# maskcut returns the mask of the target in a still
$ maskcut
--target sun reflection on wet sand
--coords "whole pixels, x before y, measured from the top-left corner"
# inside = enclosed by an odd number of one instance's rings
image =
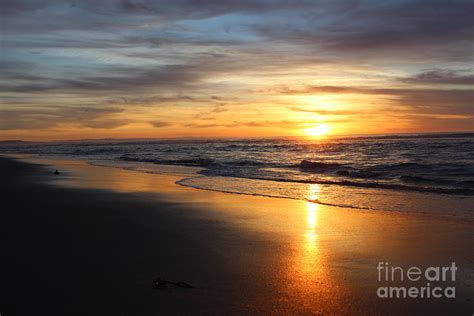
[[[296,309],[303,313],[327,306],[329,304],[340,305],[338,289],[330,275],[328,260],[329,250],[321,246],[321,230],[325,224],[321,211],[321,205],[313,202],[307,202],[301,206],[305,207],[294,211],[301,212],[300,221],[300,225],[295,226],[295,229],[300,229],[299,233],[295,232],[298,237],[293,244],[291,257],[285,269],[287,281],[282,289],[288,300],[294,303]],[[319,184],[313,184],[308,186],[308,200],[317,201],[320,188]]]
[[[304,251],[301,257],[303,273],[308,274],[314,273],[314,271],[317,267],[318,255],[318,237],[317,230],[318,218],[319,214],[318,209],[319,205],[313,202],[307,202],[306,228],[304,234],[304,238],[303,247]],[[316,200],[319,189],[319,185],[315,184],[309,185],[309,192],[310,200]]]

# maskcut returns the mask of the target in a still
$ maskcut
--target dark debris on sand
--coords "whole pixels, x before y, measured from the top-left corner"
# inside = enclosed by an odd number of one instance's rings
[[[159,277],[157,277],[153,279],[153,284],[152,288],[154,289],[163,290],[168,290],[170,287],[170,285],[175,287],[184,288],[190,289],[195,287],[185,282],[175,282],[166,280]]]

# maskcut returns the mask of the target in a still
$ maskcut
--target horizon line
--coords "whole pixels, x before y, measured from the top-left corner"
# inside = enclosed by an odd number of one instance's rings
[[[243,136],[239,137],[219,136],[214,137],[210,136],[203,137],[197,136],[158,137],[151,137],[139,138],[135,137],[129,138],[116,138],[112,137],[106,138],[94,138],[72,139],[48,140],[39,140],[33,141],[18,139],[10,139],[0,140],[0,143],[14,142],[33,143],[43,143],[85,141],[101,141],[108,140],[125,141],[170,140],[194,140],[198,139],[209,140],[220,140],[243,139],[296,139],[310,139],[312,138],[304,135],[299,136],[295,135],[281,135],[277,136]],[[381,136],[402,135],[418,135],[441,134],[474,134],[474,130],[469,131],[446,131],[438,132],[434,131],[424,132],[412,132],[390,133],[378,133],[356,134],[346,134],[328,135],[321,139],[342,138],[373,137]]]

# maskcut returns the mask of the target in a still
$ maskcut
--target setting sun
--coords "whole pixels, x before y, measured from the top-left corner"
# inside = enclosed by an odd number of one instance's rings
[[[308,136],[315,137],[321,137],[325,136],[329,133],[330,129],[330,127],[326,124],[320,124],[316,126],[305,130],[305,132]]]

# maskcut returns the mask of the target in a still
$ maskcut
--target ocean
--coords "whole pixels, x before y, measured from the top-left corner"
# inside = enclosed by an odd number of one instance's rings
[[[366,209],[399,210],[405,208],[417,211],[435,209],[443,213],[456,211],[457,207],[472,214],[474,190],[474,133],[452,133],[448,134],[414,134],[332,138],[321,140],[311,140],[300,138],[203,140],[199,139],[177,140],[119,140],[77,141],[42,143],[3,143],[0,147],[0,153],[19,153],[48,157],[87,160],[90,164],[130,169],[138,172],[169,173],[181,175],[178,184],[206,190],[304,200],[321,204]],[[442,204],[438,196],[444,196]]]

